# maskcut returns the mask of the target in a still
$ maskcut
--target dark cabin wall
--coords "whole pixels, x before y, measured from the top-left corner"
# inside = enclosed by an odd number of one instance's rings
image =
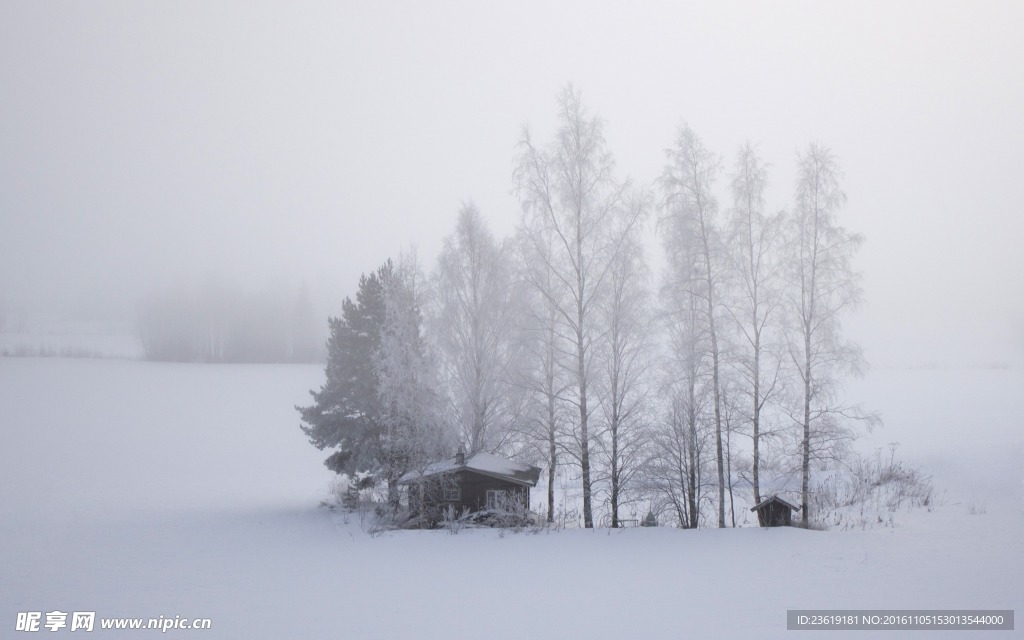
[[[518,494],[524,499],[524,504],[529,505],[529,488],[518,484],[502,480],[470,471],[463,471],[458,473],[458,481],[461,488],[461,499],[457,506],[460,511],[466,507],[470,512],[483,510],[486,506],[486,491],[491,490],[505,490],[509,495]]]
[[[519,495],[525,505],[529,505],[529,487],[468,470],[461,470],[450,476],[437,476],[426,479],[424,485],[411,485],[408,489],[408,499],[410,510],[419,511],[424,510],[438,515],[452,505],[460,515],[463,511],[476,512],[486,509],[486,496],[488,490],[503,490],[510,496]],[[456,501],[444,500],[444,488],[456,485],[460,488],[460,499]],[[425,504],[420,505],[420,495]]]
[[[772,502],[758,510],[759,526],[766,527],[791,526],[791,519],[792,513],[790,509],[784,505]]]

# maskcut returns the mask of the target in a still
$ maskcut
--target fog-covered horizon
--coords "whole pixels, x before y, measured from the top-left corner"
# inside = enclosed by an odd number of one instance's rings
[[[845,325],[875,365],[1024,362],[1024,268],[1017,245],[1024,232],[1024,192],[1015,185],[1024,173],[1024,101],[1023,6],[1015,2],[829,4],[531,3],[497,6],[465,2],[391,5],[247,3],[6,3],[0,15],[0,311],[129,317],[151,292],[217,281],[254,293],[307,286],[319,311],[334,312],[342,296],[354,293],[358,277],[411,244],[429,269],[463,202],[473,200],[499,236],[513,232],[521,211],[510,185],[515,146],[524,123],[546,140],[555,127],[556,93],[568,81],[580,89],[587,107],[602,116],[619,175],[650,185],[660,173],[677,127],[686,120],[730,170],[738,146],[750,138],[770,164],[768,210],[792,208],[796,152],[815,140],[830,147],[840,160],[848,201],[839,221],[868,239],[855,261],[864,278],[866,304]],[[717,187],[723,210],[730,201],[724,178]]]

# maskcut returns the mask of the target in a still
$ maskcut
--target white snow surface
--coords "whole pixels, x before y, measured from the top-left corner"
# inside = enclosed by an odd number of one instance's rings
[[[157,364],[133,361],[0,358],[0,637],[15,637],[17,611],[95,611],[98,617],[211,617],[214,627],[207,631],[98,631],[95,636],[193,638],[677,638],[786,637],[786,609],[958,608],[1024,609],[1024,435],[1024,378],[1020,371],[890,371],[873,373],[849,389],[851,394],[883,412],[888,425],[868,437],[864,447],[900,440],[902,457],[933,472],[940,503],[932,510],[893,513],[895,525],[853,531],[643,529],[551,530],[535,534],[488,530],[391,532],[372,537],[359,517],[321,509],[331,476],[299,430],[294,404],[306,404],[323,377],[321,367]],[[921,637],[969,638],[966,632],[922,632]],[[800,638],[836,638],[835,632],[800,632]],[[970,504],[984,504],[984,513],[968,514]]]

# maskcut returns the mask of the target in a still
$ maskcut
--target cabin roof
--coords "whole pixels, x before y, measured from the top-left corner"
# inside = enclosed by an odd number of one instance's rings
[[[432,463],[423,469],[407,473],[399,480],[400,484],[414,484],[422,479],[440,474],[468,471],[527,486],[536,486],[542,469],[533,466],[499,457],[492,454],[482,452],[466,458],[464,464],[458,464],[455,457]]]
[[[800,507],[791,504],[776,495],[772,495],[750,509],[750,511],[755,511],[764,507],[770,503],[775,502],[790,508],[791,510],[799,511]]]

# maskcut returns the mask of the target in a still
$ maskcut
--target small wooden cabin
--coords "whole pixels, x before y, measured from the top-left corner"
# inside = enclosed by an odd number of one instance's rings
[[[791,504],[775,495],[773,495],[751,508],[751,511],[757,511],[759,524],[762,527],[791,526],[793,511],[799,511],[801,508]]]
[[[528,508],[531,488],[536,486],[541,472],[539,468],[486,453],[478,453],[468,458],[461,450],[454,458],[440,461],[429,465],[422,470],[409,472],[400,479],[399,484],[407,489],[408,503],[411,512],[430,522],[435,522],[452,506],[456,514],[506,510],[511,506],[522,509],[524,514]]]

